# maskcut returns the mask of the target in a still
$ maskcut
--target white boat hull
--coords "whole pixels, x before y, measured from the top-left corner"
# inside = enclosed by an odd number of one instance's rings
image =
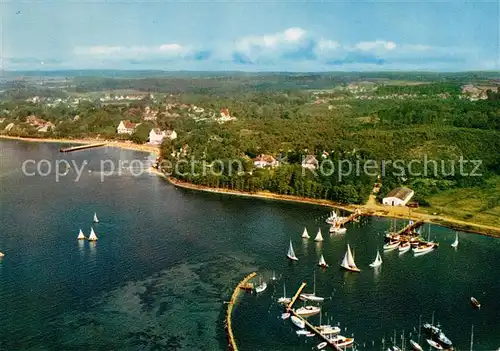
[[[297,261],[298,261],[298,258],[294,256],[287,255],[287,256],[290,260]]]
[[[321,309],[319,307],[311,306],[305,306],[307,307],[302,307],[296,310],[295,311],[296,314],[303,317],[311,316],[320,313]]]
[[[299,318],[295,316],[291,316],[291,320],[293,324],[297,326],[297,327],[302,329],[305,328],[305,322]]]
[[[316,302],[321,302],[325,300],[323,299],[325,298],[321,297],[311,294],[301,294],[300,297],[303,300],[311,301]]]

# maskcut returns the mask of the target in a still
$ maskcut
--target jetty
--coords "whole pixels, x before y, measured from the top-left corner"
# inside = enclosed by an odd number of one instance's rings
[[[104,146],[107,144],[105,143],[98,143],[94,144],[88,144],[77,146],[66,148],[60,148],[60,152],[71,152],[76,151],[93,148]]]
[[[248,281],[257,275],[256,271],[252,273],[248,275],[238,284],[234,290],[228,305],[225,322],[225,327],[227,334],[229,344],[228,345],[229,350],[238,351],[235,338],[232,329],[232,323],[231,319],[233,308],[239,296],[240,290],[246,290],[253,289],[253,284]]]
[[[417,221],[415,222],[410,224],[403,228],[394,235],[407,235],[411,233],[412,233],[412,231],[418,228],[424,224],[424,221]]]
[[[305,324],[309,330],[313,332],[319,337],[328,343],[329,346],[335,350],[340,351],[342,351],[342,349],[334,343],[328,338],[324,335],[314,326],[301,316],[295,313],[295,312],[292,308],[297,299],[300,295],[303,289],[305,288],[306,284],[307,283],[303,282],[290,302],[286,308],[286,312],[292,313],[295,316],[305,322]]]
[[[343,218],[340,220],[339,221],[340,226],[342,226],[350,222],[355,220],[359,217],[363,215],[362,214],[361,210],[357,209],[347,217]]]

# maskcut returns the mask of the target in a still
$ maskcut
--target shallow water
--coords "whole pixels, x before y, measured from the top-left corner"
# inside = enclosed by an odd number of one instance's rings
[[[390,225],[386,219],[370,218],[360,224],[350,224],[346,235],[329,237],[324,220],[327,211],[321,207],[203,193],[175,188],[160,178],[146,174],[137,178],[125,172],[100,180],[99,160],[144,160],[145,153],[105,148],[62,154],[58,152],[59,145],[0,140],[0,250],[7,254],[0,264],[0,349],[49,350],[74,349],[170,350],[225,349],[226,342],[223,327],[224,304],[238,280],[255,269],[268,280],[275,269],[279,280],[269,284],[266,291],[258,295],[243,295],[234,313],[234,330],[241,350],[309,350],[320,341],[316,338],[297,337],[291,323],[280,319],[281,310],[275,301],[281,295],[284,281],[290,296],[305,279],[312,287],[313,271],[317,271],[316,294],[333,298],[323,303],[323,319],[340,322],[346,336],[354,335],[360,349],[381,349],[380,339],[412,332],[422,314],[422,321],[430,321],[432,312],[459,350],[469,349],[470,328],[474,324],[475,350],[490,350],[500,346],[500,274],[496,268],[500,250],[500,240],[477,235],[461,234],[458,250],[450,248],[455,233],[444,228],[432,227],[430,235],[442,244],[437,251],[416,258],[410,251],[400,256],[394,251],[382,255],[384,262],[378,272],[367,266],[382,246],[382,234]],[[25,177],[21,172],[22,161],[31,159],[90,161],[79,182],[74,182],[74,168],[57,183],[53,177]],[[338,267],[349,241],[361,273],[344,272]],[[88,235],[94,210],[102,221],[94,226],[99,239],[95,245],[75,240],[80,227]],[[305,242],[299,237],[305,225],[312,237],[320,226],[326,239],[324,243]],[[299,261],[291,264],[284,256],[291,238]],[[322,252],[330,266],[326,271],[318,270],[316,264]],[[469,296],[476,296],[483,305],[481,310],[473,310]]]

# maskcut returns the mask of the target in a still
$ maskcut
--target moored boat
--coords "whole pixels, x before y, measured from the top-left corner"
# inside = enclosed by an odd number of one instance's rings
[[[2,252],[0,252],[0,258],[4,257],[6,255]]]
[[[94,215],[93,219],[94,223],[98,223],[99,221],[97,216],[95,212]]]
[[[261,280],[259,284],[255,287],[255,291],[258,293],[260,293],[266,290],[267,288],[267,283]]]
[[[349,338],[339,335],[338,335],[334,337],[329,340],[336,345],[338,347],[346,347],[351,346],[354,342],[354,338]]]
[[[481,306],[481,305],[477,299],[473,297],[470,298],[472,305],[473,303],[474,307],[480,308]]]
[[[300,299],[305,301],[305,300],[317,302],[321,302],[324,301],[324,298],[319,296],[316,296],[315,291],[316,293],[315,287],[316,289],[316,282],[315,273],[314,271],[314,276],[313,293],[304,293],[300,294]]]
[[[340,266],[347,270],[355,272],[360,272],[360,270],[356,265],[354,261],[353,255],[352,255],[349,244],[347,244],[347,250],[343,260]]]
[[[426,339],[428,344],[434,348],[439,350],[443,350],[443,347],[438,343],[430,339]]]
[[[290,260],[293,260],[298,261],[298,259],[295,254],[293,248],[291,240],[290,239],[290,243],[288,251],[287,256]]]
[[[340,333],[341,331],[341,329],[337,326],[323,325],[321,325],[315,328],[318,330],[319,330],[322,335],[335,335]]]
[[[305,321],[300,318],[296,316],[291,316],[291,320],[293,324],[302,329],[305,328]]]
[[[455,248],[458,247],[459,242],[458,237],[458,233],[456,233],[456,236],[455,241],[450,245]]]
[[[310,333],[309,331],[304,329],[299,329],[301,330],[297,330],[296,333],[296,334],[300,336],[301,335],[306,335]]]
[[[417,247],[413,248],[414,255],[415,254],[420,254],[427,253],[434,250],[436,246],[435,243],[431,242],[428,242],[421,244]]]
[[[295,313],[300,316],[305,317],[311,316],[317,314],[321,311],[321,308],[316,306],[312,306],[308,305],[309,306],[304,306],[299,308],[295,310]]]
[[[286,287],[284,282],[283,287],[283,297],[281,297],[278,299],[278,303],[283,304],[289,304],[291,302],[291,298],[287,298],[286,295]]]
[[[396,241],[398,240],[394,241],[389,241],[388,243],[384,244],[383,249],[386,250],[393,250],[397,248],[400,244],[400,241]]]
[[[325,341],[317,345],[317,349],[320,350],[325,348],[325,347],[329,344]]]
[[[289,318],[290,318],[291,314],[289,313],[282,313],[281,317],[284,321],[285,320]]]
[[[404,253],[410,250],[411,248],[411,244],[408,240],[408,242],[401,242],[399,247],[398,249],[400,254]]]
[[[345,234],[347,230],[345,227],[341,227],[340,225],[334,225],[329,229],[329,233],[334,234]]]
[[[423,351],[423,348],[416,342],[412,340],[410,340],[410,343],[413,349],[413,350],[418,351]]]

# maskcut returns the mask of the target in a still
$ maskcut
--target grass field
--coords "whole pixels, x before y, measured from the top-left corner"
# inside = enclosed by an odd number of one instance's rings
[[[435,195],[431,196],[427,199],[430,203],[431,207],[421,209],[431,214],[435,213],[481,224],[495,226],[500,226],[500,176],[496,176],[488,181],[488,186],[484,188],[468,188],[447,190]]]

